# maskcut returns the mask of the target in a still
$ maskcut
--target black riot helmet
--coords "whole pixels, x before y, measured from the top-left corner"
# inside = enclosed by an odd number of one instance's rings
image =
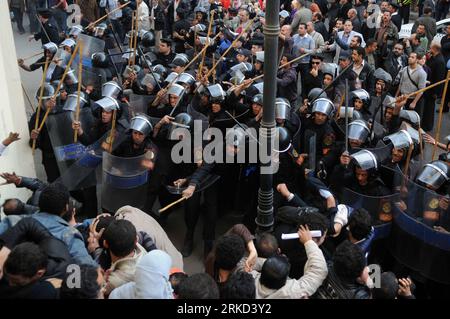
[[[52,42],[49,42],[45,44],[41,47],[44,49],[44,53],[46,51],[50,52],[52,56],[54,56],[58,50],[58,45]]]
[[[368,150],[364,149],[355,153],[350,156],[353,164],[357,167],[362,169],[371,173],[373,173],[377,171],[379,165],[378,160],[375,154]]]
[[[255,97],[252,98],[252,102],[253,104],[257,104],[263,106],[263,94],[260,93],[253,96]]]
[[[192,131],[194,123],[194,118],[193,120],[192,116],[187,113],[179,113],[170,124],[171,125],[168,131],[168,139],[173,140],[178,140],[182,138],[183,133],[175,131],[179,128],[184,129],[185,129],[189,131]]]
[[[442,161],[438,160],[425,165],[417,176],[416,178],[416,182],[421,185],[436,191],[449,180],[449,168],[448,164]]]
[[[53,86],[49,83],[44,83],[42,98],[42,103],[49,99],[54,95],[56,90],[54,86]],[[39,87],[36,93],[36,100],[39,101],[41,90]],[[59,92],[58,95],[59,97]]]
[[[308,94],[308,100],[309,102],[313,102],[315,100],[319,98],[327,98],[325,91],[320,88],[312,88]]]
[[[354,106],[354,102],[358,99],[362,101],[363,105],[363,109],[364,109],[368,110],[370,106],[371,102],[371,98],[369,94],[366,90],[362,89],[358,89],[353,91],[350,93],[351,106]]]
[[[155,37],[153,31],[146,31],[146,32],[142,34],[141,39],[141,43],[144,47],[148,48],[154,46],[155,44]]]
[[[106,54],[103,52],[96,52],[91,55],[91,62],[93,67],[101,68],[105,68],[108,67],[108,60]]]
[[[162,78],[166,78],[168,74],[168,70],[162,65],[160,64],[158,64],[152,67],[152,71],[155,73],[158,73]]]
[[[418,129],[419,129],[420,125],[420,117],[418,113],[416,111],[412,110],[408,110],[402,109],[399,114],[399,117],[400,121],[403,121],[408,123],[411,124],[413,128]]]

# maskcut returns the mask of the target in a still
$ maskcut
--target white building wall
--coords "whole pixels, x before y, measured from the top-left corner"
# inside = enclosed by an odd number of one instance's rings
[[[28,145],[29,136],[25,106],[22,92],[21,83],[14,42],[7,1],[0,1],[0,109],[0,142],[4,139],[10,131],[19,132],[21,140],[10,145],[0,158],[0,172],[15,172],[19,175],[35,177],[35,167],[30,147]],[[0,186],[0,205],[7,198],[15,197],[25,201],[32,194],[24,189],[18,189],[13,185]],[[0,184],[4,182],[0,177]]]

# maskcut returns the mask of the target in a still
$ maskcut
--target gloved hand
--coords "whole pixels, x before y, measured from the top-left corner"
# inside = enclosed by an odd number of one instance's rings
[[[334,223],[338,223],[344,226],[348,223],[348,210],[346,206],[342,204],[339,204],[337,208],[337,212],[334,218]]]

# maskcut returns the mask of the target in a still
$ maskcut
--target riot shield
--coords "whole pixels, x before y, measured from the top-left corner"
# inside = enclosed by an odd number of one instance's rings
[[[133,114],[142,113],[147,114],[148,108],[154,99],[156,97],[152,95],[140,95],[132,93],[129,96],[130,113]]]
[[[108,49],[107,51],[112,63],[115,65],[115,69],[120,73],[120,71],[124,69],[126,62],[122,57],[122,52],[127,52],[128,48],[123,48],[121,52],[120,48],[116,47],[117,48]]]
[[[77,38],[78,43],[81,39],[83,43],[82,58],[82,63],[84,67],[88,68],[92,68],[91,57],[93,53],[100,52],[104,52],[105,46],[105,41],[101,39],[85,34],[80,34]],[[74,60],[74,64],[78,66],[79,60],[78,55]]]
[[[366,209],[371,216],[372,220],[372,226],[378,226],[387,223],[391,222],[393,218],[392,210],[395,205],[397,205],[400,200],[400,193],[395,193],[390,195],[377,197],[364,195],[353,191],[347,188],[343,189],[341,204],[342,203],[349,206],[355,209],[362,208]]]
[[[309,151],[308,152],[308,168],[313,171],[315,171],[316,163],[316,141],[317,137],[315,132],[311,130],[306,130],[305,133],[305,140],[307,145],[305,145],[305,150]]]
[[[74,132],[72,128],[72,123],[74,119],[74,113],[69,111],[49,115],[46,123],[49,136],[52,144],[59,169],[62,174],[77,160],[86,152],[86,147],[80,143],[74,143]],[[83,130],[87,131],[94,124],[94,119],[90,108],[82,108],[80,112],[79,120]]]
[[[78,190],[97,185],[97,180],[95,172],[96,169],[102,161],[102,154],[107,145],[104,143],[109,140],[110,132],[109,130],[99,139],[94,143],[86,147],[85,148],[85,152],[81,154],[77,160],[64,171],[62,171],[59,181],[67,187],[69,191]],[[112,148],[113,150],[125,140],[126,134],[122,131],[116,130]]]
[[[449,285],[450,283],[450,274],[448,270],[450,266],[450,222],[449,197],[438,194],[409,180],[402,189],[401,196],[402,203],[394,209],[394,226],[391,233],[389,248],[393,256],[403,264],[419,273],[426,278]]]
[[[63,68],[66,68],[67,65],[70,60],[71,56],[69,53],[62,48],[59,48],[54,56],[52,61],[49,66],[49,69],[53,68],[51,66],[51,65],[56,63],[58,65]]]
[[[83,65],[82,72],[82,82],[83,86],[87,87],[88,86],[92,86],[95,90],[100,91],[101,89],[102,84],[106,81],[106,73],[103,77],[102,74],[96,72],[92,72],[92,70],[84,66]]]
[[[401,188],[401,197],[405,205],[402,206],[402,210],[410,216],[414,218],[421,223],[430,227],[440,226],[450,231],[450,211],[449,207],[450,197],[448,196],[441,195],[410,180],[406,181],[403,174],[397,174],[396,177],[397,183],[405,186]]]
[[[117,157],[104,151],[103,155],[102,184],[102,207],[113,213],[122,206],[129,205],[142,209],[145,205],[146,199],[149,171],[146,161],[152,161],[152,157],[147,153],[140,156],[127,158],[123,157]]]

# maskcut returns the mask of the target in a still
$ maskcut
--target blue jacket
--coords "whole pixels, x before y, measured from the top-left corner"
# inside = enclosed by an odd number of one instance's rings
[[[31,216],[38,221],[55,237],[63,241],[67,245],[70,255],[77,264],[85,264],[97,267],[98,265],[89,254],[87,250],[81,233],[75,228],[69,225],[65,220],[58,216],[46,213],[36,213]],[[1,221],[0,226],[0,235],[9,228],[15,225],[21,218],[29,216],[30,215],[11,215],[13,216],[8,216]]]

